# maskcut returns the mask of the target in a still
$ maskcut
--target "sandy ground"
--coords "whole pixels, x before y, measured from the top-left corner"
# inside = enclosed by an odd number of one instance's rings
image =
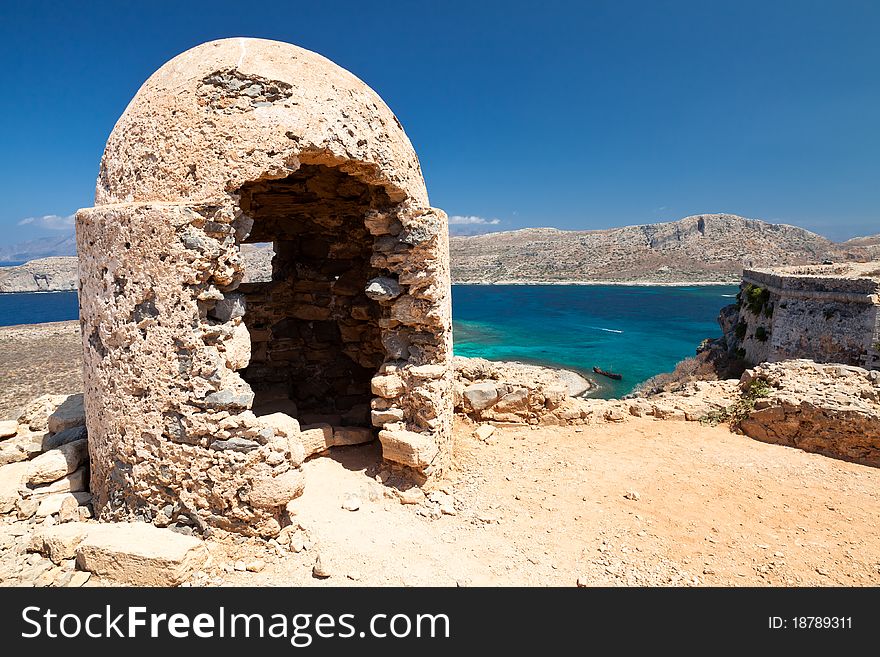
[[[469,424],[457,423],[457,468],[444,487],[454,492],[456,515],[431,519],[420,514],[418,505],[403,505],[373,478],[379,467],[376,447],[337,448],[332,455],[307,462],[307,488],[297,503],[296,521],[308,530],[308,550],[277,556],[256,539],[213,545],[214,566],[196,582],[233,585],[494,585],[556,586],[591,585],[877,585],[880,581],[880,539],[878,533],[880,470],[751,440],[720,427],[703,427],[690,423],[641,419],[618,425],[596,425],[580,428],[502,429],[485,444],[472,437]],[[228,572],[236,561],[266,560],[262,573]],[[317,580],[311,572],[318,553],[332,577]],[[342,509],[342,502],[354,493],[362,504],[356,512]]]
[[[23,405],[42,394],[64,394],[82,391],[82,356],[78,321],[68,321],[41,324],[6,327],[0,328],[0,419],[12,418]]]
[[[402,505],[391,489],[375,480],[381,469],[378,446],[334,448],[331,455],[307,461],[307,492],[295,503],[305,549],[295,554],[255,539],[209,540],[214,562],[191,583],[222,585],[490,585],[573,586],[579,581],[588,585],[880,585],[880,538],[878,534],[880,470],[779,446],[763,444],[730,432],[726,427],[704,427],[694,423],[633,418],[623,424],[599,424],[576,428],[500,428],[486,444],[474,438],[470,422],[457,420],[455,468],[441,487],[453,494],[456,514],[430,518],[424,505]],[[0,419],[38,394],[81,390],[78,323],[64,323],[0,329]],[[234,563],[261,559],[268,565],[259,573],[234,571]],[[331,577],[317,580],[311,570],[319,553]],[[357,512],[342,509],[343,500],[353,493],[361,503]]]

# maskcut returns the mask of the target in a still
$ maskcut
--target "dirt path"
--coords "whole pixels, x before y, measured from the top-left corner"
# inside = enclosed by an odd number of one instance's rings
[[[309,461],[307,491],[297,504],[297,521],[307,528],[313,545],[299,553],[273,557],[260,542],[241,540],[238,545],[214,545],[215,567],[204,581],[257,585],[575,585],[578,579],[589,585],[877,585],[880,581],[880,539],[877,532],[879,470],[755,441],[726,431],[683,422],[636,420],[623,424],[570,428],[500,429],[487,444],[474,439],[464,422],[457,425],[457,469],[449,479],[458,511],[433,520],[420,514],[418,505],[402,505],[374,480],[378,455],[375,447],[339,449],[333,457]],[[260,557],[269,563],[261,573],[226,572],[235,561]],[[333,574],[326,580],[315,579],[310,571],[318,552]],[[362,504],[356,512],[342,509],[344,496],[355,493]]]

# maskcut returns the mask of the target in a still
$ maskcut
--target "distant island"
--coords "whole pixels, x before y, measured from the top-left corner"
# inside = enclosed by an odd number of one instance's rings
[[[78,261],[76,255],[40,258],[32,260],[20,265],[0,268],[0,293],[51,292],[73,291],[77,289],[77,273]],[[271,278],[271,263],[272,251],[268,245],[258,245],[246,244],[241,247],[248,274],[246,280],[250,281],[267,280]]]
[[[639,284],[708,283],[738,282],[744,268],[821,263],[825,261],[867,261],[880,255],[880,235],[836,243],[806,229],[727,214],[702,214],[669,222],[591,231],[565,231],[552,228],[534,228],[464,237],[453,237],[450,241],[452,276],[455,283],[541,283],[590,282]]]
[[[702,214],[668,222],[590,231],[568,231],[551,228],[534,228],[450,238],[452,281],[458,284],[536,284],[597,283],[653,285],[726,283],[738,282],[744,268],[821,263],[828,260],[835,262],[862,262],[880,257],[880,235],[856,238],[843,242],[835,242],[805,229],[727,214]],[[24,292],[76,290],[76,256],[38,258],[19,266],[0,269],[0,292]],[[272,250],[244,244],[243,250],[251,280],[262,280],[270,276]],[[44,253],[47,248],[33,244],[34,252]],[[24,251],[7,249],[11,255],[22,255]],[[70,248],[70,240],[58,242],[64,248]]]

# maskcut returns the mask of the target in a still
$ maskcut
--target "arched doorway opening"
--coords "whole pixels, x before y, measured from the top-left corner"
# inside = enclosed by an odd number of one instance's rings
[[[379,323],[383,309],[364,292],[371,280],[384,274],[371,263],[375,241],[363,222],[370,212],[390,210],[392,203],[382,187],[368,185],[340,169],[323,165],[303,165],[287,178],[246,183],[239,191],[240,208],[254,223],[244,243],[272,242],[274,246],[271,280],[242,284],[239,289],[245,300],[244,320],[251,337],[251,358],[248,367],[239,372],[255,393],[253,409],[257,415],[282,411],[306,424],[326,423],[336,427],[370,427],[371,380],[386,358]]]

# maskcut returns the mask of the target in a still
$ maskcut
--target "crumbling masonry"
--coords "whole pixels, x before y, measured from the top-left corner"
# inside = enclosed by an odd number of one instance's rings
[[[276,535],[287,520],[286,505],[303,491],[302,460],[333,447],[380,439],[384,460],[404,469],[420,484],[444,471],[451,451],[452,395],[450,289],[446,215],[430,207],[418,160],[399,122],[380,98],[360,80],[317,54],[283,43],[253,39],[223,39],[194,48],[168,62],[145,83],[111,132],[101,163],[94,207],[77,212],[81,316],[85,364],[85,400],[95,509],[102,519],[141,519],[163,526],[183,514],[197,525],[263,536]],[[273,242],[272,281],[244,283],[241,243]]]

